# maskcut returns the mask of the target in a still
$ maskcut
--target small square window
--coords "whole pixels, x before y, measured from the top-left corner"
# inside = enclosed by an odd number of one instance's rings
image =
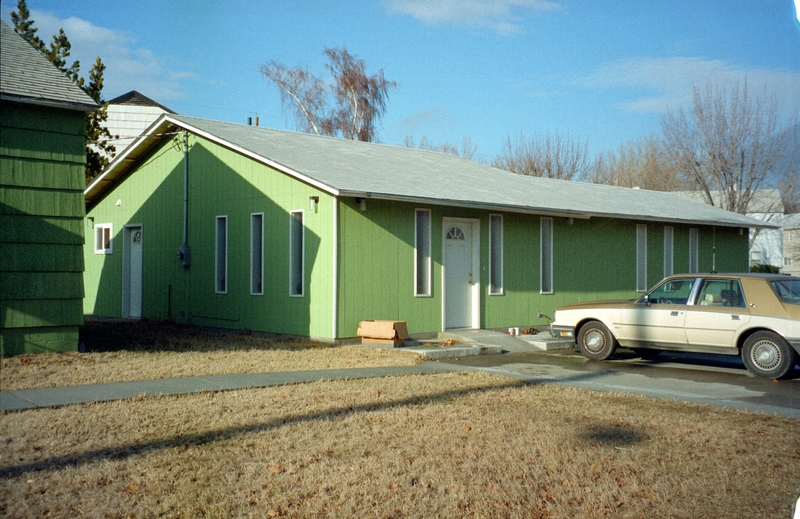
[[[95,226],[94,241],[94,248],[95,254],[113,254],[113,224],[99,224]]]

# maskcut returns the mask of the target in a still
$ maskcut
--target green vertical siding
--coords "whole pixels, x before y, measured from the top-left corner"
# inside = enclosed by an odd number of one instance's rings
[[[1,102],[0,108],[0,236],[0,356],[45,351],[64,351],[78,349],[78,326],[82,324],[84,216],[83,194],[84,180],[84,114],[80,112],[37,107],[17,103]]]
[[[423,206],[370,199],[366,201],[366,210],[362,211],[353,199],[343,199],[340,203],[339,228],[338,337],[354,337],[360,320],[382,319],[407,321],[410,334],[441,329],[441,234],[442,208],[437,206]],[[416,297],[414,283],[415,208],[431,209],[432,297]]]
[[[234,152],[202,139],[190,137],[189,239],[192,266],[185,268],[177,260],[177,251],[183,240],[183,154],[168,141],[153,149],[127,177],[89,210],[95,224],[112,223],[114,227],[114,254],[95,255],[90,243],[85,247],[87,287],[86,313],[117,317],[122,313],[123,230],[126,225],[143,225],[143,316],[160,319],[170,318],[207,326],[322,337],[332,337],[333,293],[333,198],[317,189]],[[303,297],[289,297],[289,211],[302,210],[305,215],[305,293]],[[251,213],[264,213],[264,295],[250,295],[250,217]],[[225,215],[228,220],[228,293],[218,294],[215,290],[215,217]],[[310,210],[309,199],[312,195],[320,198],[317,213]]]
[[[444,217],[480,219],[481,327],[490,328],[547,324],[547,320],[537,316],[540,312],[552,318],[554,308],[574,302],[607,299],[628,299],[636,296],[636,221],[597,218],[589,219],[553,218],[553,294],[542,294],[540,280],[540,215],[503,213],[503,255],[504,283],[502,295],[489,295],[489,215],[496,212],[382,201],[369,199],[363,213],[351,199],[341,201],[339,251],[339,337],[355,336],[358,321],[365,319],[390,319],[407,321],[410,333],[434,332],[442,329],[442,221]],[[737,229],[718,229],[700,227],[700,270],[711,271],[712,251],[715,246],[717,270],[744,270],[747,266],[747,235],[740,236]],[[432,218],[433,297],[413,297],[414,209],[418,207],[430,209]],[[648,222],[648,287],[663,278],[663,223]],[[676,274],[688,268],[688,226],[674,225],[674,266]]]

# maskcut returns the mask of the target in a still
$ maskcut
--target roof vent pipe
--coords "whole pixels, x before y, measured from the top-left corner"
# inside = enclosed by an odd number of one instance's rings
[[[259,125],[259,118],[260,117],[256,116],[255,121],[255,126],[258,127]]]
[[[252,117],[248,117],[247,120],[247,125],[250,126],[252,125]]]

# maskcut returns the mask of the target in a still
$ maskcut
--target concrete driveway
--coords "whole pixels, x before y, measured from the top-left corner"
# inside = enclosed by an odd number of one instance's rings
[[[775,381],[757,378],[751,375],[738,357],[693,354],[663,353],[653,361],[643,360],[628,350],[620,349],[611,361],[597,362],[586,359],[577,352],[565,349],[540,351],[529,348],[525,351],[439,359],[440,362],[496,373],[515,378],[559,384],[604,392],[618,392],[770,414],[800,419],[800,370],[797,366],[789,379]]]

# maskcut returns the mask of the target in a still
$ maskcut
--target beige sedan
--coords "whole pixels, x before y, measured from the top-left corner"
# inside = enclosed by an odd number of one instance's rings
[[[610,357],[618,346],[634,349],[644,357],[654,356],[663,350],[733,355],[741,355],[747,369],[757,377],[780,378],[791,372],[800,353],[800,278],[780,275],[754,274],[685,274],[666,278],[638,300],[628,301],[578,303],[556,309],[551,329],[553,336],[574,337],[581,353],[589,359],[604,360]]]

